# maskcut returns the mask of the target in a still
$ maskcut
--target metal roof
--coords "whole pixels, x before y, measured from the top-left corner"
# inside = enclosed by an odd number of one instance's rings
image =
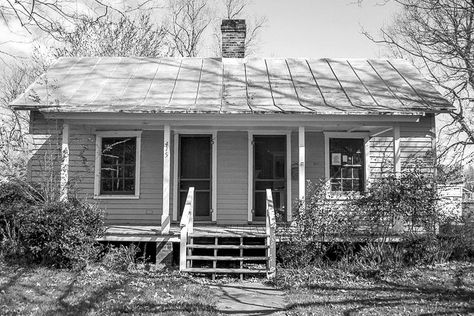
[[[405,60],[299,59],[292,58],[280,59],[246,58],[242,59],[200,58],[181,58],[84,57],[80,58],[60,58],[11,105],[17,109],[30,109],[38,108],[43,111],[76,112],[182,113],[278,113],[323,114],[406,114],[449,111],[453,107]]]

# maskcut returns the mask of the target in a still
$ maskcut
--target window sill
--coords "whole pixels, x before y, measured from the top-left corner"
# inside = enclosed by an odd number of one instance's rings
[[[327,198],[331,200],[352,200],[360,198],[362,196],[362,192],[330,192],[327,194]]]
[[[99,196],[94,196],[94,199],[97,200],[137,200],[140,198],[139,195],[97,195]]]

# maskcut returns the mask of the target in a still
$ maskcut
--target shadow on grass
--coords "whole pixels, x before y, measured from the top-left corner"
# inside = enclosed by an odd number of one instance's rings
[[[431,312],[421,313],[419,315],[434,315],[465,314],[474,313],[474,291],[460,288],[451,289],[441,286],[427,286],[415,285],[411,286],[383,280],[377,280],[377,284],[373,286],[363,287],[314,285],[306,287],[313,291],[315,296],[323,296],[330,297],[334,295],[340,296],[344,295],[348,298],[323,300],[322,302],[304,302],[291,304],[286,307],[288,311],[294,310],[300,308],[323,307],[329,305],[339,306],[342,308],[347,307],[342,314],[346,315],[353,315],[366,309],[379,308],[394,308],[402,306],[415,308],[421,305],[429,305],[424,307],[429,309],[433,303],[438,304],[437,309]],[[367,298],[373,295],[379,295],[385,293],[387,297],[379,297]],[[319,293],[321,292],[330,292],[328,293]]]

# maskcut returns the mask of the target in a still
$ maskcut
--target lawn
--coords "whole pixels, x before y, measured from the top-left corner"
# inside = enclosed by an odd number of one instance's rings
[[[208,285],[216,283],[207,279],[180,275],[177,271],[148,271],[143,267],[134,269],[130,272],[115,272],[98,265],[89,267],[79,272],[60,270],[38,266],[25,266],[9,264],[0,262],[0,314],[23,315],[104,315],[127,314],[194,315],[220,315],[215,306],[218,299]],[[286,288],[288,309],[278,315],[419,315],[474,314],[474,263],[448,263],[379,273],[375,272],[359,275],[332,268],[316,268],[297,270],[280,269],[277,284]]]
[[[474,314],[474,263],[448,263],[438,265],[409,268],[378,273],[374,271],[363,276],[334,269],[323,269],[311,268],[305,272],[288,270],[280,272],[280,285],[292,285],[287,289],[288,303],[287,310],[283,315],[459,315]]]
[[[151,272],[144,269],[138,269],[134,272],[119,273],[110,271],[100,266],[89,267],[80,272],[72,272],[68,270],[59,270],[36,266],[19,266],[0,263],[0,314],[21,315],[111,315],[127,313],[140,314],[183,315],[216,315],[215,307],[215,297],[202,285],[203,280],[179,275],[177,272]]]

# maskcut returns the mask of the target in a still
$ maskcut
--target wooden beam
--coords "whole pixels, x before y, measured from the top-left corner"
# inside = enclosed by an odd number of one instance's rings
[[[299,199],[302,204],[303,204],[302,207],[304,207],[305,197],[306,182],[305,169],[305,127],[300,126],[299,129],[299,135],[298,139],[299,147],[299,164],[298,162],[299,168]]]
[[[393,153],[394,173],[398,176],[401,172],[401,167],[400,154],[401,156],[400,147],[400,126],[396,124],[393,128]]]
[[[170,126],[166,124],[164,128],[163,149],[163,197],[162,199],[163,203],[162,207],[161,226],[161,233],[164,235],[169,234],[170,228],[170,177],[171,173],[170,166],[171,159],[170,148]]]
[[[68,186],[69,178],[68,174],[69,168],[69,133],[70,129],[69,124],[64,123],[62,131],[62,143],[61,154],[62,158],[61,162],[60,183],[60,201],[66,201],[68,196]]]

